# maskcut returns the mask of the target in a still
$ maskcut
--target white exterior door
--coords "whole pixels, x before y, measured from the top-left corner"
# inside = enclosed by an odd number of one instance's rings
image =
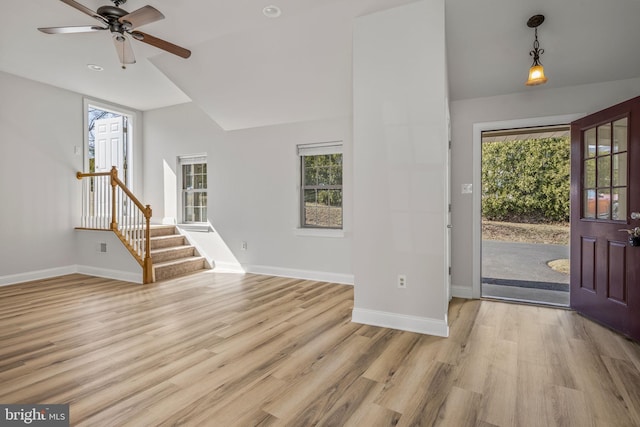
[[[125,181],[125,164],[126,158],[125,135],[124,117],[120,116],[115,118],[108,118],[96,120],[95,127],[95,172],[107,172],[111,170],[112,166],[116,166],[118,170],[118,175],[121,180]]]

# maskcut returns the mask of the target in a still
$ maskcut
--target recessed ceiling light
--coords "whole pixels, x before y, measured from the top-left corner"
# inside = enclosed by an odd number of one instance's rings
[[[103,71],[104,69],[103,67],[95,64],[89,64],[88,63],[87,68],[93,71]]]
[[[280,16],[281,14],[281,10],[277,6],[272,5],[264,7],[263,12],[264,15],[269,18],[276,18]]]

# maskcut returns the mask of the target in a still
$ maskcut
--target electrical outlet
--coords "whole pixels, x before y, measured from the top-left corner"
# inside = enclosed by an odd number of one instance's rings
[[[241,246],[241,250],[246,251],[248,249],[248,245],[246,241],[242,241]]]
[[[107,244],[105,243],[99,243],[97,249],[98,252],[102,253],[106,253],[107,251]]]
[[[397,282],[397,287],[402,289],[406,289],[407,285],[407,280],[406,275],[400,274],[402,275],[398,275]]]

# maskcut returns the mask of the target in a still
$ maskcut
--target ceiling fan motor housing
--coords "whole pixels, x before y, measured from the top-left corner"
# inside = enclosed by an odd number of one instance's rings
[[[129,14],[130,13],[118,7],[108,6],[102,6],[97,9],[97,13],[102,16],[108,19],[109,28],[112,33],[116,32],[122,34],[126,31],[131,30],[131,24],[127,21],[120,22],[118,19]]]

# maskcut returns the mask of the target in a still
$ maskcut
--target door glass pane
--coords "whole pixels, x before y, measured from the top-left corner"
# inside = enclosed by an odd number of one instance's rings
[[[597,181],[597,187],[606,187],[610,186],[611,164],[611,156],[606,156],[598,158]]]
[[[596,200],[595,196],[596,194],[596,190],[591,189],[589,190],[584,190],[583,205],[584,206],[583,211],[583,218],[590,218],[594,219],[596,216],[596,210],[595,208],[596,204]]]
[[[586,158],[595,157],[596,153],[596,129],[592,128],[584,132],[584,157]]]
[[[615,188],[613,191],[612,220],[622,220],[626,221],[627,213],[627,191],[626,186],[622,188]]]
[[[628,122],[626,117],[613,123],[613,133],[614,137],[613,146],[613,151],[618,152],[627,151],[627,128]]]
[[[585,161],[584,174],[584,188],[596,188],[596,159],[594,158]]]
[[[605,155],[611,153],[611,125],[609,122],[608,124],[602,125],[598,127],[598,155]]]
[[[621,154],[617,154],[612,156],[613,160],[613,181],[612,186],[623,186],[627,185],[627,153],[623,153]]]
[[[597,219],[610,219],[610,198],[611,194],[609,189],[602,189],[598,190],[597,213]]]

